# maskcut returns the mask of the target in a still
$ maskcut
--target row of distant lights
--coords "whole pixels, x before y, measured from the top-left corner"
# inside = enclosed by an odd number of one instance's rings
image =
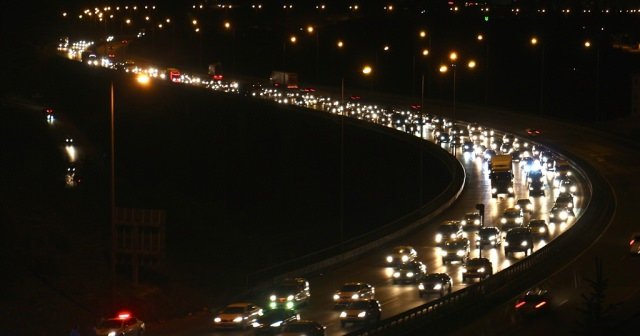
[[[106,6],[107,7],[100,8],[96,7],[92,9],[85,9],[82,14],[78,14],[78,18],[82,19],[85,15],[90,17],[96,15],[101,21],[106,12],[112,11],[112,7]],[[157,9],[155,5],[150,6],[146,5],[142,7],[134,6],[128,6],[128,5],[121,8],[120,6],[115,7],[116,12],[122,9],[127,10],[131,9],[135,11],[140,8],[144,8],[145,10],[149,10],[149,9],[153,10]],[[62,17],[66,17],[70,14],[66,11],[62,13]],[[111,13],[108,18],[112,18],[115,16]]]

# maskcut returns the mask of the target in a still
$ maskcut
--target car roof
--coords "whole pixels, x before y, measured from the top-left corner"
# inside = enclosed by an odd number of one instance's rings
[[[507,235],[514,234],[518,234],[529,233],[531,232],[529,228],[525,227],[518,227],[510,229],[507,231]]]

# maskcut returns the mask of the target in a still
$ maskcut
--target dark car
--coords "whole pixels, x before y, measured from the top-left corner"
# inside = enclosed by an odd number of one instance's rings
[[[437,228],[436,234],[434,238],[436,243],[440,245],[445,243],[448,240],[453,239],[460,238],[464,236],[464,231],[463,233],[461,221],[453,220],[449,220],[451,221],[446,221]]]
[[[500,230],[496,227],[482,227],[478,232],[476,239],[476,243],[481,247],[487,246],[494,247],[502,245],[502,236]]]
[[[310,298],[309,282],[303,278],[291,278],[283,280],[271,290],[269,297],[269,308],[283,308],[292,309],[298,307],[299,305],[307,303]]]
[[[533,204],[530,199],[526,198],[527,199],[518,199],[515,204],[514,208],[519,209],[526,213],[532,213],[533,211]]]
[[[532,197],[543,197],[546,195],[545,190],[545,186],[544,182],[535,181],[529,183],[529,188],[528,186],[529,192],[529,196]]]
[[[473,212],[469,213],[466,213],[463,220],[461,222],[464,231],[474,231],[479,229],[481,224],[481,219],[482,221],[481,214],[478,212]]]
[[[441,249],[442,263],[446,265],[448,263],[455,261],[463,262],[469,257],[470,253],[470,244],[468,238],[455,238],[457,239],[452,239],[445,242]]]
[[[452,279],[448,274],[444,273],[431,273],[418,283],[419,296],[422,298],[426,295],[433,294],[437,294],[441,297],[452,292]]]
[[[510,253],[519,252],[524,252],[527,256],[532,253],[533,249],[533,236],[531,230],[527,227],[519,227],[508,230],[505,239],[503,243],[505,256],[509,256]]]
[[[548,312],[550,308],[551,300],[550,296],[547,290],[535,288],[527,291],[516,300],[515,306],[515,310],[520,314],[527,316],[531,316],[543,313]]]
[[[131,316],[129,312],[118,313],[118,317],[106,319],[101,319],[98,324],[94,329],[94,335],[98,336],[121,335],[127,336],[132,335],[138,336],[144,334],[145,328],[145,323],[135,317]]]
[[[404,264],[394,268],[392,276],[392,280],[393,284],[404,283],[416,283],[422,279],[426,275],[427,271],[426,265],[419,261],[414,261]]]
[[[566,224],[568,220],[571,213],[571,211],[565,207],[561,206],[554,205],[549,213],[549,224],[552,225],[561,225]]]
[[[530,229],[533,236],[541,239],[548,238],[550,234],[548,226],[545,220],[541,219],[532,219],[527,226]]]
[[[348,323],[375,323],[381,319],[381,308],[379,302],[376,300],[364,300],[351,303],[341,312],[339,316],[341,325],[343,327]]]
[[[561,192],[556,199],[555,204],[555,206],[559,207],[563,207],[567,209],[570,216],[574,216],[575,215],[573,210],[574,206],[574,199],[571,193],[565,192]]]
[[[446,133],[442,132],[444,133],[440,133],[436,138],[436,142],[437,144],[448,143],[450,142],[450,135]]]
[[[463,282],[470,278],[486,279],[493,274],[493,269],[492,264],[490,260],[486,258],[474,258],[472,259],[468,259],[464,265],[462,271],[462,278]]]
[[[463,152],[468,153],[474,153],[475,149],[475,146],[473,142],[471,141],[465,141],[462,146]]]
[[[285,323],[296,321],[300,319],[299,314],[295,310],[282,308],[275,309],[264,311],[262,316],[258,317],[256,321],[252,323],[252,326],[256,335],[274,335],[280,331]]]
[[[324,336],[326,327],[317,322],[309,320],[299,320],[283,324],[281,332],[277,335],[282,336]]]

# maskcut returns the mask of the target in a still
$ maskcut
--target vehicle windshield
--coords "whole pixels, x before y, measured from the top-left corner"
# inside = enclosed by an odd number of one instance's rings
[[[352,284],[348,285],[344,285],[341,289],[342,292],[354,292],[360,290],[361,286],[356,284]]]
[[[450,225],[444,224],[439,227],[438,231],[442,233],[451,233],[456,232],[458,231],[458,227],[454,225]]]
[[[519,212],[515,211],[507,211],[509,212],[505,212],[504,215],[507,218],[516,218],[521,217]]]
[[[262,316],[257,320],[262,321],[272,321],[283,320],[287,318],[293,314],[291,311],[289,311],[282,309],[276,309],[274,310],[268,311]]]
[[[315,328],[311,325],[303,323],[291,323],[289,324],[285,324],[284,328],[283,329],[284,332],[308,332]]]
[[[430,274],[426,276],[424,280],[426,282],[441,282],[442,280],[441,276],[437,274]]]
[[[488,263],[486,260],[482,259],[472,259],[467,261],[467,266],[482,266]]]
[[[479,234],[479,235],[484,236],[488,236],[497,234],[495,230],[486,228],[482,228],[484,229],[480,229]]]
[[[464,248],[467,246],[467,242],[465,241],[449,241],[445,243],[445,248],[448,249],[457,249]]]
[[[220,313],[225,314],[243,314],[244,312],[244,307],[227,307]]]
[[[403,254],[409,254],[410,252],[410,250],[406,248],[398,248],[394,250],[394,254],[402,255]]]
[[[297,292],[297,286],[293,285],[279,285],[281,286],[277,286],[274,290],[274,293],[280,295],[288,295]]]
[[[116,320],[112,319],[110,320],[105,320],[100,323],[97,327],[99,329],[117,329],[122,327],[122,320]]]

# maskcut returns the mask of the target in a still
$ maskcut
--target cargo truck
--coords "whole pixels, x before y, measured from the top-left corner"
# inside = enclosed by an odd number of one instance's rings
[[[297,73],[290,72],[276,71],[271,72],[270,80],[271,84],[275,87],[279,87],[289,89],[298,89],[298,77]]]
[[[509,198],[515,196],[513,185],[512,159],[511,155],[496,155],[491,158],[490,163],[491,194],[493,198],[497,198],[501,194],[507,194]]]

